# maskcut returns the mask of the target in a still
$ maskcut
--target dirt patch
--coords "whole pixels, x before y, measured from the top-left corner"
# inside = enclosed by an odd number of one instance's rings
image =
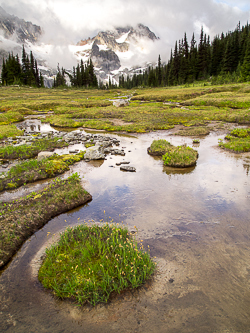
[[[72,177],[66,180],[60,180],[58,179],[42,191],[38,193],[34,193],[18,200],[8,203],[0,203],[0,268],[4,266],[18,250],[24,242],[27,239],[36,231],[48,222],[51,218],[84,204],[92,199],[91,195],[83,189],[80,183],[80,179],[72,176]]]
[[[112,119],[112,122],[114,126],[120,126],[133,125],[133,123],[131,122],[126,122],[121,119]]]

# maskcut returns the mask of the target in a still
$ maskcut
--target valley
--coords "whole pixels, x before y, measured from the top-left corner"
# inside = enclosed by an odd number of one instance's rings
[[[12,241],[16,244],[17,253],[0,271],[0,332],[50,331],[57,332],[167,332],[247,332],[249,325],[249,271],[250,267],[249,246],[249,209],[250,187],[249,179],[250,157],[249,134],[250,112],[250,87],[247,82],[228,85],[196,85],[168,88],[113,89],[107,90],[49,89],[12,86],[0,88],[0,160],[0,183],[18,183],[16,188],[4,190],[0,193],[1,235],[1,250],[8,251]],[[126,226],[131,230],[137,230],[137,239],[143,241],[145,248],[150,247],[150,254],[158,266],[152,279],[139,289],[127,291],[111,298],[107,304],[76,306],[72,300],[61,301],[43,288],[36,277],[47,246],[58,239],[58,235],[67,228],[83,224],[100,224],[104,221]],[[176,168],[164,165],[162,157],[148,155],[147,150],[153,141],[163,139],[175,146],[186,146],[198,151],[198,158],[195,165],[185,168]],[[48,164],[43,164],[47,174],[31,183],[18,181],[29,172],[36,174],[36,157],[39,152],[48,150],[48,136],[50,141],[49,148],[59,156],[49,157]],[[111,143],[113,147],[107,147],[105,158],[94,160],[78,158],[79,152],[98,146],[102,142]],[[124,172],[119,168],[124,162],[135,168],[136,172]],[[114,101],[126,101],[125,106],[116,107]],[[83,190],[89,202],[83,205]],[[70,156],[76,161],[68,163]],[[22,239],[17,245],[17,237]],[[62,161],[68,165],[62,167]]]

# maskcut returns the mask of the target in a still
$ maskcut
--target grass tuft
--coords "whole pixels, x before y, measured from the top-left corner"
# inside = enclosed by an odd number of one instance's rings
[[[198,152],[195,150],[187,146],[179,146],[172,148],[162,157],[163,159],[164,165],[172,167],[190,167],[195,165],[198,158]]]
[[[85,225],[81,225],[75,228],[69,228],[62,234],[58,243],[46,251],[46,257],[39,271],[39,279],[45,288],[52,289],[54,294],[62,299],[69,298],[73,298],[80,304],[87,302],[95,306],[98,302],[107,302],[110,297],[111,293],[119,293],[123,290],[129,288],[136,288],[143,284],[153,273],[155,269],[155,264],[150,258],[149,253],[143,251],[143,245],[139,245],[131,236],[127,229],[108,224],[101,226],[95,225],[89,226]]]

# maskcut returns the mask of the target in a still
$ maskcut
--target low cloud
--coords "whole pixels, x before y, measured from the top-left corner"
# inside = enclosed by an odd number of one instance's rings
[[[158,0],[156,3],[149,0],[96,0],[9,0],[7,4],[5,0],[0,0],[0,5],[9,13],[41,26],[44,32],[42,42],[54,45],[54,59],[49,60],[53,62],[59,61],[62,65],[66,67],[72,62],[71,67],[77,63],[70,53],[66,45],[77,43],[79,40],[95,36],[99,30],[108,30],[118,26],[134,25],[141,23],[147,26],[159,37],[161,41],[148,46],[148,53],[134,54],[133,61],[156,61],[160,53],[163,61],[169,60],[170,49],[174,47],[175,41],[183,38],[185,31],[190,42],[193,31],[196,35],[196,40],[198,41],[201,26],[203,26],[205,31],[212,38],[217,34],[234,29],[239,21],[244,25],[249,18],[248,1],[239,1],[227,0],[223,1],[207,0]]]

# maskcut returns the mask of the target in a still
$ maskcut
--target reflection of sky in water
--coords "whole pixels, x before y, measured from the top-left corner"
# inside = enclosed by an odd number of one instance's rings
[[[135,224],[142,228],[152,229],[157,225],[166,224],[170,225],[175,220],[181,221],[196,220],[217,220],[223,213],[236,210],[241,217],[249,210],[249,191],[249,179],[243,166],[242,159],[235,157],[235,155],[221,150],[217,148],[218,136],[211,135],[201,141],[200,147],[196,148],[199,152],[197,167],[185,170],[179,170],[168,168],[167,172],[161,160],[148,155],[146,149],[154,139],[159,137],[169,139],[165,134],[158,132],[139,136],[140,139],[122,138],[121,146],[125,147],[126,156],[108,156],[106,161],[98,168],[88,165],[85,176],[85,187],[93,196],[93,200],[86,208],[78,209],[76,214],[84,218],[102,219],[104,209],[106,212],[106,216],[110,216],[116,220],[121,216],[128,224]],[[123,160],[130,161],[130,165],[136,167],[136,173],[122,173],[115,164]],[[170,141],[176,145],[186,143],[192,146],[192,139],[172,136]]]
[[[27,119],[17,124],[17,127],[21,129],[26,129],[27,132],[47,132],[51,131],[56,132],[58,131],[49,125],[51,124],[46,123],[42,123],[41,120],[35,119]]]

